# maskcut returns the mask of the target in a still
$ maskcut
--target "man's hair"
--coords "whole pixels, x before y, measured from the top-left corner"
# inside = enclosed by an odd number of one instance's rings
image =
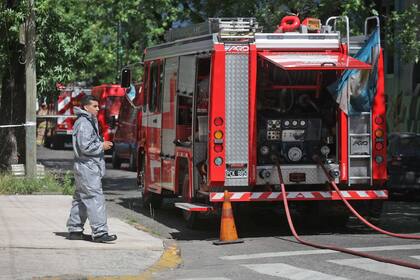
[[[85,95],[81,100],[81,107],[83,110],[86,105],[91,105],[89,104],[93,101],[99,102],[97,98],[91,95]]]

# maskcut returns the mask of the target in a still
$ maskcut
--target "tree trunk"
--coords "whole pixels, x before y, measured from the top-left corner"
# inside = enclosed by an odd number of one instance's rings
[[[8,65],[7,70],[2,78],[2,84],[0,108],[0,125],[6,125],[25,124],[25,65],[20,63],[23,50],[22,46],[17,42],[14,44],[10,44],[9,51],[11,65]],[[0,170],[9,169],[11,164],[16,163],[25,163],[25,129],[22,125],[21,127],[11,128],[0,128],[0,143],[3,143],[0,147]]]

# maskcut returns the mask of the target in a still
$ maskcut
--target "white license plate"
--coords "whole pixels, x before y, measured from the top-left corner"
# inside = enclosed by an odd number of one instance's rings
[[[226,178],[247,178],[248,176],[248,172],[246,167],[244,168],[235,168],[227,169],[225,173],[226,174]]]

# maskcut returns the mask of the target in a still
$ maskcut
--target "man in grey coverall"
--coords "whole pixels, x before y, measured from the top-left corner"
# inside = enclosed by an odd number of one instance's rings
[[[103,140],[99,133],[97,117],[99,109],[98,102],[93,96],[85,95],[81,101],[81,109],[76,107],[74,110],[78,118],[74,124],[72,137],[75,163],[74,164],[74,173],[76,188],[73,198],[72,206],[67,224],[69,235],[68,239],[73,240],[91,240],[95,242],[107,242],[117,240],[117,235],[108,235],[107,219],[105,205],[105,199],[103,193],[101,180],[105,173],[104,151],[112,148],[112,142]],[[83,233],[84,225],[88,218],[92,231],[92,237]]]

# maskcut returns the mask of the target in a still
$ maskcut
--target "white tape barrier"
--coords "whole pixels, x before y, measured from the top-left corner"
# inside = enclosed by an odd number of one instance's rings
[[[35,117],[39,118],[37,119],[50,118],[75,118],[78,116],[74,115],[40,115]],[[5,125],[0,125],[0,128],[6,128],[21,127],[32,126],[36,126],[36,123],[34,122],[28,122],[24,124]]]
[[[36,122],[26,122],[28,123],[17,125],[18,124],[14,125],[0,125],[0,128],[5,128],[20,127],[32,126],[36,126]]]
[[[75,118],[78,116],[74,115],[37,115],[38,120],[39,119],[52,118]]]

